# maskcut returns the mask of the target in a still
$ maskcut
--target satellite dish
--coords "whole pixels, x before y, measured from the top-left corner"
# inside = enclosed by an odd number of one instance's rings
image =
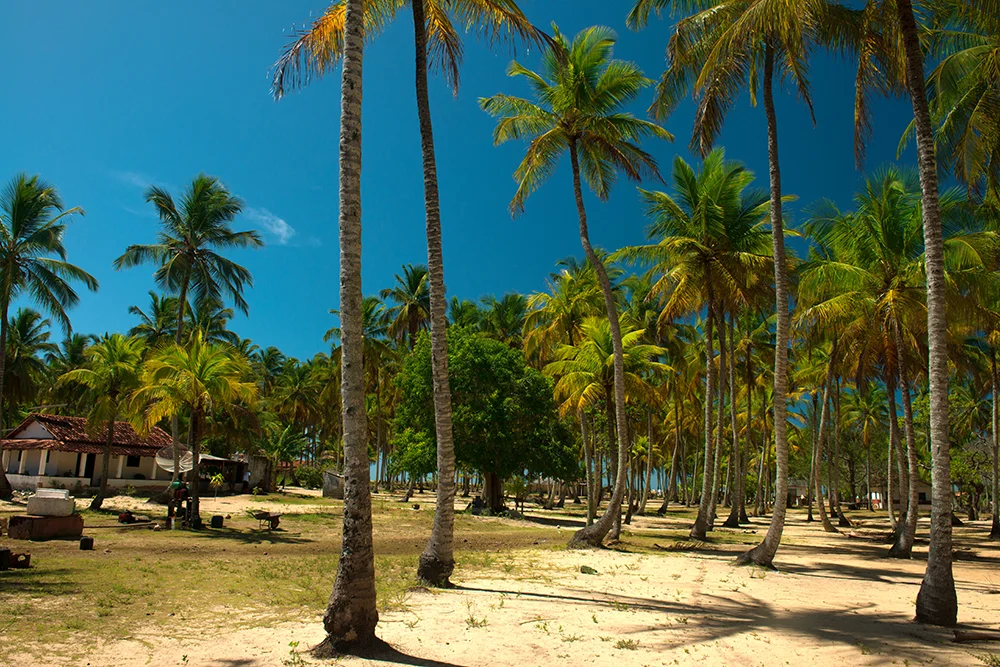
[[[155,457],[155,461],[156,465],[167,472],[174,473],[174,450],[173,446],[168,446],[159,450]],[[179,460],[179,468],[178,473],[184,473],[193,469],[193,456],[187,448],[178,444],[177,448]]]

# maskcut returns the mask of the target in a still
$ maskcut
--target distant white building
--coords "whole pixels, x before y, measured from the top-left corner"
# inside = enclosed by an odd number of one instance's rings
[[[20,490],[34,490],[38,488],[62,488],[93,487],[99,484],[102,457],[107,437],[107,428],[92,436],[86,430],[86,418],[38,414],[31,414],[4,439],[0,441],[1,463],[12,488]],[[169,434],[155,426],[147,436],[141,436],[126,422],[115,422],[108,483],[113,489],[131,485],[136,488],[165,487],[170,483],[171,474],[157,468],[155,461],[156,451],[173,443]]]

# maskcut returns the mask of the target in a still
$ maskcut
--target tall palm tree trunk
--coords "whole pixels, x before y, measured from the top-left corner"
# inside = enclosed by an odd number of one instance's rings
[[[902,529],[898,531],[896,540],[890,549],[889,556],[895,558],[910,559],[917,524],[919,496],[917,483],[918,479],[918,469],[916,447],[910,391],[902,351],[903,341],[898,321],[893,321],[897,365],[904,416],[904,429],[906,442],[908,477],[906,514]]]
[[[411,0],[415,34],[416,94],[422,150],[428,255],[428,272],[430,287],[430,303],[432,366],[438,480],[436,509],[431,535],[427,546],[420,556],[417,573],[419,578],[437,586],[447,586],[454,567],[453,543],[454,539],[455,458],[452,428],[452,410],[448,368],[447,322],[439,197],[432,123],[427,80],[427,47],[426,24],[423,0]]]
[[[813,514],[813,500],[814,502],[813,490],[815,486],[815,482],[817,466],[817,449],[818,431],[819,427],[816,421],[818,409],[818,391],[812,391],[812,400],[813,412],[811,433],[812,437],[810,460],[809,476],[807,488],[807,522],[812,522],[815,520]]]
[[[789,338],[788,282],[785,255],[777,127],[773,96],[774,60],[774,48],[769,43],[765,50],[763,96],[767,123],[770,184],[770,209],[775,277],[776,321],[776,339],[773,402],[776,466],[775,489],[775,505],[768,531],[763,541],[757,546],[741,555],[737,560],[738,564],[754,564],[771,567],[780,542],[786,516],[788,475],[787,401],[788,344]]]
[[[924,82],[924,71],[918,31],[911,0],[897,0],[896,7],[906,57],[906,81],[914,112],[919,173],[922,192],[922,211],[927,282],[929,411],[932,470],[932,504],[929,553],[927,567],[916,602],[916,616],[919,621],[940,625],[956,625],[958,608],[952,568],[952,533],[951,522],[953,501],[951,479],[948,416],[948,354],[946,336],[946,300],[943,261],[943,245],[934,138]]]
[[[991,419],[992,429],[992,457],[993,461],[992,490],[992,521],[989,539],[994,540],[1000,539],[1000,488],[1000,410],[998,410],[998,377],[995,348],[991,352],[991,369],[992,411]]]
[[[753,381],[752,370],[752,344],[750,344],[749,329],[748,330],[748,344],[746,354],[746,385],[747,401],[746,432],[742,449],[741,461],[742,465],[740,481],[740,508],[739,523],[744,524],[750,523],[746,510],[746,488],[749,459],[752,436],[753,415],[752,408]]]
[[[117,416],[117,408],[112,413],[108,422],[106,440],[102,456],[101,475],[98,493],[94,497],[90,505],[90,510],[97,510],[101,509],[103,502],[107,495],[107,490],[110,468],[111,449],[112,449]]]
[[[610,326],[613,346],[615,420],[617,425],[618,465],[613,491],[606,513],[595,523],[580,530],[570,540],[570,547],[600,546],[616,519],[620,520],[620,514],[623,495],[628,452],[624,376],[624,362],[621,330],[612,287],[603,263],[591,246],[586,213],[583,200],[577,142],[575,138],[570,140],[570,152],[575,198],[579,216],[580,238],[585,254],[597,273],[602,290]]]
[[[9,298],[4,297],[0,309],[0,439],[6,435],[6,426],[4,418],[3,389],[5,384],[8,320]],[[6,475],[6,470],[0,467],[0,499],[9,500],[13,497],[13,490]]]
[[[852,527],[853,525],[844,513],[841,503],[841,496],[839,484],[840,460],[841,408],[841,396],[840,377],[838,376],[835,387],[834,402],[835,415],[834,420],[834,441],[833,474],[832,485],[836,495],[836,512],[839,518],[839,527]],[[854,502],[855,484],[853,462],[850,471],[850,489],[852,497],[851,502]]]
[[[667,511],[670,499],[677,500],[677,486],[678,458],[683,455],[680,451],[680,401],[678,387],[677,388],[678,381],[675,379],[674,388],[674,408],[675,418],[674,441],[673,452],[671,458],[670,475],[664,493],[663,503],[656,513],[663,516]]]
[[[185,275],[182,281],[178,296],[178,304],[177,321],[175,333],[175,343],[178,347],[182,345],[183,337],[184,319],[187,305],[187,297],[190,279],[190,275]],[[172,482],[177,481],[180,475],[179,421],[179,417],[176,414],[171,417],[171,435],[172,441],[173,463]]]
[[[721,463],[725,429],[725,416],[727,380],[726,319],[725,313],[720,310],[719,315],[718,337],[719,347],[719,376],[716,389],[717,399],[715,450],[712,477],[712,489],[709,520],[708,526],[709,530],[714,529],[717,515],[717,505],[719,499]]]
[[[330,657],[338,651],[368,646],[374,642],[377,621],[374,560],[364,387],[361,257],[362,74],[364,39],[363,24],[364,0],[345,0],[344,57],[342,80],[342,106],[340,136],[340,304],[342,328],[342,372],[341,383],[345,479],[342,548],[333,589],[324,616],[325,639],[315,651],[318,657]]]
[[[824,531],[829,532],[839,532],[830,522],[821,493],[821,477],[819,470],[821,458],[827,435],[830,412],[830,389],[833,382],[833,371],[838,349],[837,340],[834,339],[823,389],[822,407],[816,442],[813,475],[817,504]]]
[[[891,487],[892,465],[895,460],[898,479],[901,511],[904,507],[903,499],[908,497],[908,476],[907,471],[903,464],[901,437],[899,431],[896,403],[896,392],[897,386],[896,379],[887,368],[886,372],[886,380],[889,426],[890,434],[888,456],[887,483],[889,487],[887,502],[890,520],[894,531],[901,530],[900,526],[896,519],[892,498]]]
[[[709,466],[713,458],[714,451],[713,432],[713,402],[715,393],[714,380],[714,309],[712,288],[709,284],[705,325],[706,376],[704,400],[704,419],[705,441],[701,496],[696,520],[690,531],[690,537],[699,540],[704,540],[708,529],[711,509],[710,502],[715,502],[711,496],[712,490],[711,479],[709,475]]]
[[[641,516],[645,515],[646,507],[649,496],[649,491],[652,477],[653,461],[653,437],[652,414],[651,410],[647,409],[647,439],[648,443],[646,459],[645,484],[644,485],[639,506],[636,513]]]
[[[735,353],[734,318],[729,319],[729,347],[730,353],[729,376],[730,410],[730,419],[732,435],[732,447],[730,469],[734,471],[732,482],[733,490],[730,494],[731,506],[730,514],[723,525],[727,527],[738,528],[740,521],[740,514],[743,503],[743,478],[740,449],[736,416],[737,397],[735,377]]]
[[[200,514],[200,428],[201,410],[191,409],[188,439],[188,446],[192,455],[192,467],[190,474],[192,480],[191,487],[191,508],[190,527],[197,528],[201,527]]]
[[[592,525],[596,512],[594,486],[597,482],[594,467],[594,458],[589,444],[585,412],[580,406],[578,409],[578,418],[580,422],[583,447],[586,470],[587,496],[587,507],[586,526]]]

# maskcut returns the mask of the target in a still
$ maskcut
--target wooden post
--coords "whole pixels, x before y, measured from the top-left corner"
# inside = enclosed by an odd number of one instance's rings
[[[23,475],[25,470],[27,455],[28,450],[19,450],[19,454],[18,475]]]
[[[126,457],[123,455],[118,455],[118,465],[116,479],[122,479],[123,470]]]
[[[84,453],[81,453],[79,459],[79,464],[77,470],[77,476],[83,478],[85,473],[88,454]]]
[[[47,466],[48,460],[48,455],[49,451],[46,449],[42,449],[40,452],[40,461],[38,475],[41,476],[45,476],[46,474],[45,470]]]
[[[150,479],[152,480],[156,480],[157,474],[158,465],[156,464],[155,457],[152,464],[152,471]]]

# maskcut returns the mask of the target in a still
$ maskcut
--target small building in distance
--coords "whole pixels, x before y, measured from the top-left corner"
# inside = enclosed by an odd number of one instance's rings
[[[39,414],[31,414],[4,439],[0,441],[0,462],[13,489],[33,491],[38,488],[77,488],[94,487],[99,484],[102,457],[107,437],[106,427],[92,437],[86,430],[86,418]],[[115,422],[108,483],[111,488],[134,487],[138,489],[166,488],[172,475],[156,467],[155,458],[158,449],[172,445],[171,436],[156,426],[146,436],[139,435],[128,422]]]

